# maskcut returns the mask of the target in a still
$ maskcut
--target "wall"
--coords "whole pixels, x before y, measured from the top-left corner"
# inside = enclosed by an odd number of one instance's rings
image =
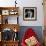
[[[44,18],[43,13],[43,8],[42,4],[43,0],[32,0],[34,1],[30,0],[23,0],[25,1],[21,0],[20,1],[18,0],[17,1],[18,4],[17,5],[19,8],[19,16],[20,14],[19,19],[20,21],[19,22],[20,26],[43,26],[44,22],[43,23]],[[37,21],[24,21],[23,18],[23,7],[36,7],[37,9]],[[15,6],[15,5],[14,1],[16,0],[8,0],[10,1],[6,0],[0,0],[0,6],[2,7],[6,6],[4,7]]]
[[[21,20],[20,23],[21,26],[43,26],[43,19],[44,15],[43,17],[43,11],[42,0],[32,0],[34,1],[30,0],[27,0],[23,1],[21,0],[21,4],[20,8],[21,7],[19,11],[20,11],[20,17],[22,18],[18,18]],[[24,8],[23,7],[37,7],[37,21],[24,21],[23,19],[23,15],[22,17],[23,13],[23,10],[20,10]],[[25,2],[25,3],[24,4],[24,2]]]

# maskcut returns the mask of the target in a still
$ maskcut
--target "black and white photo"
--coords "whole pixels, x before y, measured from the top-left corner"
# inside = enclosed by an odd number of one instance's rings
[[[23,19],[26,20],[36,20],[37,19],[36,15],[37,17],[37,8],[35,7],[24,7],[23,10]]]

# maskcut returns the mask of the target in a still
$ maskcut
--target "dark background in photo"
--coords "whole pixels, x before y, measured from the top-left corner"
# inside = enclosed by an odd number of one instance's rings
[[[25,18],[30,18],[30,15],[32,19],[34,17],[34,9],[25,9],[25,12],[26,14],[25,14]],[[32,12],[32,13],[31,13]],[[32,14],[32,15],[31,15]]]

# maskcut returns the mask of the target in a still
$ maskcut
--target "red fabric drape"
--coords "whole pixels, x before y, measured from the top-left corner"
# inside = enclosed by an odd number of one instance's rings
[[[21,45],[24,46],[26,46],[25,39],[29,39],[28,38],[33,36],[36,37],[37,36],[35,32],[34,32],[32,28],[28,28],[26,32],[25,33],[24,37],[22,39]],[[34,46],[41,46],[39,42]]]

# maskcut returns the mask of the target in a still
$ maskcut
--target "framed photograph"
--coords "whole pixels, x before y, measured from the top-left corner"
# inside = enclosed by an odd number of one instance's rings
[[[9,15],[9,10],[2,10],[2,15]]]
[[[16,15],[18,12],[14,10],[10,10],[9,13],[11,15]]]
[[[23,10],[23,19],[29,21],[33,21],[37,20],[37,8],[35,7],[24,7]]]

